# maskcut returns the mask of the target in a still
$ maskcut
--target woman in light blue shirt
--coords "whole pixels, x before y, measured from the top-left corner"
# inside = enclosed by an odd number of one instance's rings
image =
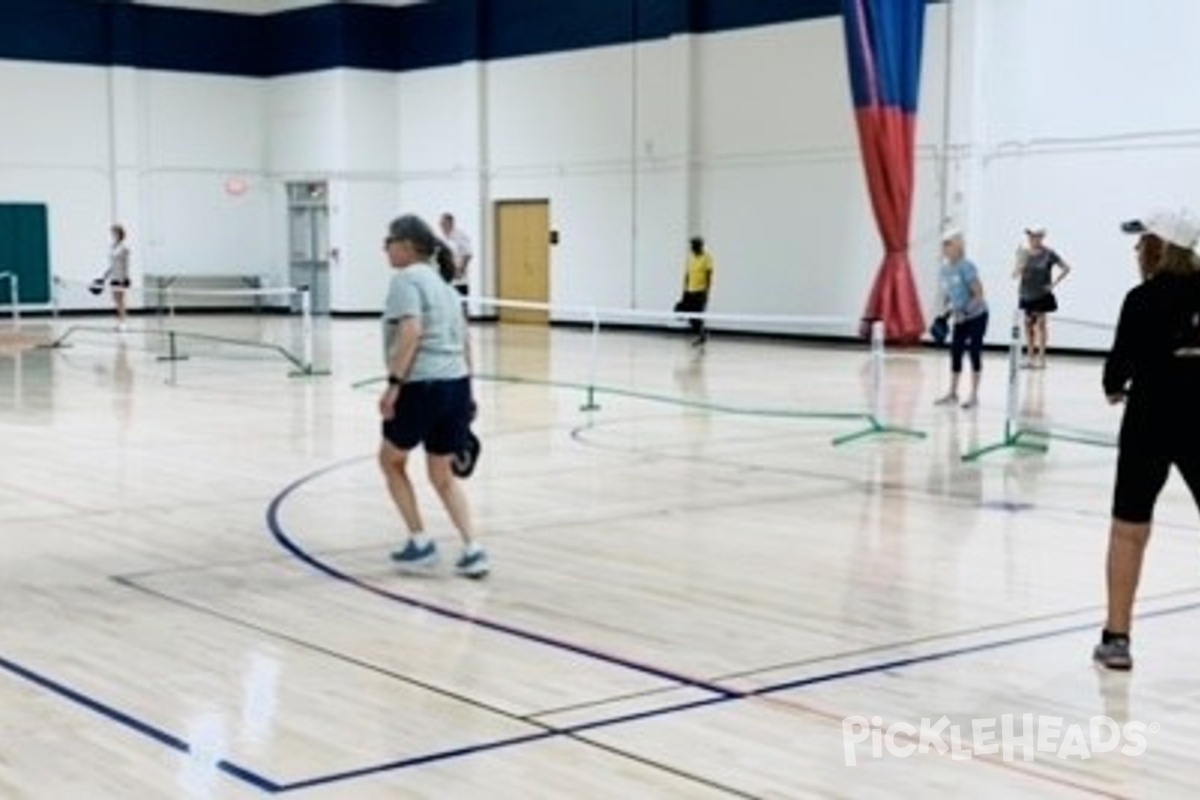
[[[413,215],[404,215],[391,222],[384,245],[393,272],[383,314],[383,342],[389,382],[378,403],[383,425],[379,460],[390,493],[410,534],[405,546],[391,554],[394,561],[405,569],[429,567],[438,561],[437,546],[426,533],[407,469],[410,451],[424,445],[428,476],[461,538],[464,548],[455,566],[457,573],[477,579],[489,572],[488,556],[476,541],[466,496],[452,468],[453,458],[466,446],[473,409],[466,324],[460,296],[441,276],[434,265],[436,251],[443,246],[426,222]]]
[[[961,231],[951,230],[943,234],[942,247],[943,260],[939,273],[939,284],[944,312],[949,314],[953,322],[953,332],[951,340],[951,383],[948,393],[936,401],[938,405],[951,405],[959,402],[959,388],[964,353],[969,354],[972,370],[971,394],[962,403],[962,408],[971,409],[977,405],[982,365],[982,349],[988,321],[988,309],[976,266],[965,257],[965,242]]]

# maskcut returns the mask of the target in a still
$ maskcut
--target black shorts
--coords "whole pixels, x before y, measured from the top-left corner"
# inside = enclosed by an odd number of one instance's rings
[[[1193,421],[1195,403],[1190,392],[1181,392],[1168,402],[1149,403],[1144,395],[1130,397],[1127,402],[1119,432],[1117,470],[1113,496],[1112,513],[1115,518],[1132,523],[1150,523],[1157,499],[1168,478],[1172,463],[1176,466],[1200,506],[1200,434]]]
[[[1042,314],[1055,312],[1058,308],[1057,300],[1053,293],[1047,293],[1047,294],[1027,300],[1023,299],[1019,301],[1019,308],[1029,316],[1036,316]]]
[[[111,287],[115,288],[126,289],[131,286],[131,281],[128,279],[121,280],[117,279],[110,279],[108,282]]]
[[[1117,474],[1113,496],[1112,516],[1123,521],[1133,523],[1146,523],[1151,522],[1156,501],[1168,478],[1171,465],[1175,464],[1200,507],[1200,453],[1190,453],[1173,456],[1169,453],[1126,448],[1122,447],[1118,455]]]
[[[460,379],[433,381],[406,382],[401,388],[392,419],[382,422],[382,436],[397,448],[408,451],[423,444],[427,453],[435,455],[448,455],[460,452],[466,446],[471,418],[471,394],[470,379],[466,377]]]

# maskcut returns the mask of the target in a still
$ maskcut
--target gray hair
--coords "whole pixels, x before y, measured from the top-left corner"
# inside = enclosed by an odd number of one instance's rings
[[[434,254],[440,243],[439,239],[428,224],[418,216],[411,214],[407,214],[396,218],[389,224],[388,233],[388,239],[408,241],[419,255],[426,259]]]

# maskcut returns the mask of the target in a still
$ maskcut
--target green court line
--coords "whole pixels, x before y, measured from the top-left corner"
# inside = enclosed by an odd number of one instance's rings
[[[1029,428],[1031,429],[1022,429],[1021,433],[1039,439],[1064,441],[1074,443],[1114,449],[1118,446],[1115,438],[1105,438],[1102,434],[1083,431],[1075,431],[1065,430],[1057,431],[1052,428],[1044,429]]]
[[[1014,428],[1006,422],[1004,435],[1000,441],[971,450],[961,456],[963,462],[976,461],[985,455],[1004,449],[1017,449],[1043,453],[1048,450],[1050,441],[1062,441],[1090,446],[1113,448],[1117,446],[1116,441],[1100,438],[1100,434],[1093,435],[1087,432],[1056,431],[1052,429]]]
[[[898,434],[919,438],[927,436],[924,432],[888,426],[881,423],[869,412],[800,411],[796,410],[743,407],[726,404],[692,400],[681,397],[610,386],[596,385],[578,382],[538,379],[483,373],[473,376],[480,380],[518,385],[532,385],[583,391],[587,396],[587,402],[580,410],[595,410],[599,408],[594,401],[595,395],[603,394],[661,403],[678,407],[746,416],[802,420],[864,421],[869,425],[864,430],[839,437],[833,441],[835,445],[878,434]],[[385,382],[382,376],[360,380],[351,385],[355,390]]]

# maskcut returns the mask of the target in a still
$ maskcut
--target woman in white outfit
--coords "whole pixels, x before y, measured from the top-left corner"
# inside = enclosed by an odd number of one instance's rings
[[[108,268],[105,275],[105,280],[111,290],[118,320],[118,330],[124,330],[127,316],[126,305],[126,293],[131,284],[129,266],[130,252],[126,242],[126,231],[121,224],[113,224],[110,229],[113,242],[110,251]]]

